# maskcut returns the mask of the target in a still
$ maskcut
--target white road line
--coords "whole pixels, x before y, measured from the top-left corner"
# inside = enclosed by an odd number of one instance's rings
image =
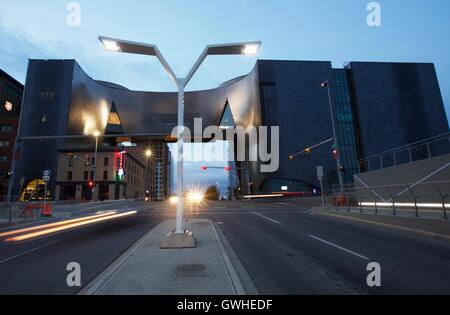
[[[253,214],[254,214],[265,219],[277,224],[281,224],[281,222],[275,220],[265,216],[259,213],[253,212]]]
[[[366,260],[370,260],[370,259],[353,251],[349,250],[345,248],[330,242],[317,237],[313,235],[310,235],[308,236],[316,240],[317,240],[326,244],[334,247],[346,252],[363,259]]]
[[[0,261],[0,264],[5,263],[12,260],[20,257],[30,253],[38,250],[49,246],[53,244],[54,244],[60,240],[56,240],[56,241],[51,242],[35,248],[33,249],[31,249],[22,253],[11,257]]]

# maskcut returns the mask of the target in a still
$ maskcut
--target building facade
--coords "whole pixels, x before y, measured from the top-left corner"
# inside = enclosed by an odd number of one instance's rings
[[[0,201],[4,199],[4,197],[7,193],[8,180],[10,175],[13,156],[13,150],[17,134],[21,108],[22,102],[22,98],[24,86],[19,82],[2,70],[0,70]]]
[[[352,183],[354,174],[364,167],[357,161],[373,154],[448,132],[449,128],[435,70],[433,64],[402,63],[352,62],[341,69],[334,69],[328,61],[295,61],[259,60],[249,74],[229,81],[215,89],[185,93],[185,124],[193,132],[194,118],[203,118],[203,126],[215,125],[228,129],[238,126],[246,127],[279,126],[280,166],[274,173],[261,173],[262,161],[238,161],[235,165],[242,192],[313,191],[319,187],[316,168],[323,165],[325,189],[337,183],[338,171],[342,171],[346,183]],[[102,148],[118,149],[124,141],[147,147],[152,141],[159,141],[164,148],[155,150],[162,159],[156,158],[151,188],[156,196],[167,194],[167,142],[177,122],[177,93],[167,93],[132,91],[118,85],[90,78],[74,60],[30,60],[25,91],[22,120],[28,122],[20,127],[19,158],[14,176],[14,189],[18,189],[19,178],[24,177],[28,183],[40,177],[43,169],[59,169],[60,152],[79,149],[93,151],[95,144],[92,134],[96,131],[103,135]],[[292,160],[291,155],[331,138],[333,134],[328,91],[321,85],[325,81],[329,82],[332,107],[340,145],[338,149],[343,164],[341,170],[337,168],[330,142]],[[60,179],[52,178],[48,185],[53,196],[57,195],[56,188]],[[248,146],[247,151],[258,149]],[[192,134],[195,139],[200,135]]]
[[[113,148],[100,148],[95,161],[95,151],[70,151],[65,150],[60,152],[56,177],[56,186],[54,199],[68,201],[115,200],[137,198],[144,198],[145,194],[145,163],[138,157],[143,154],[137,150],[129,149],[123,151]]]

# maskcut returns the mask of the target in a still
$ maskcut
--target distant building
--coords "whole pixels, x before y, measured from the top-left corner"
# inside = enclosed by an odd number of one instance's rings
[[[97,155],[97,161],[94,160],[95,152],[91,151],[60,151],[56,180],[55,200],[65,200],[88,201],[93,200],[92,191],[92,187],[88,187],[90,183],[95,184],[96,189],[94,193],[98,193],[98,200],[112,200],[136,198],[143,198],[145,195],[145,165],[143,159],[138,157],[143,154],[140,150],[129,148],[124,152],[114,148],[101,148]],[[97,162],[96,173],[93,167]]]
[[[19,82],[2,70],[0,70],[0,200],[2,200],[7,193],[7,188],[9,176],[11,169],[11,165],[13,157],[13,150],[17,134],[21,108],[22,102],[22,98],[24,86]]]

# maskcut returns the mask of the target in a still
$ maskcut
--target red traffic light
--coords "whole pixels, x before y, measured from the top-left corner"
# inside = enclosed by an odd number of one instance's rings
[[[94,182],[93,181],[89,181],[88,183],[88,187],[91,189],[93,189],[94,185]]]
[[[201,166],[201,170],[204,171],[208,170],[208,167],[206,166]]]
[[[333,156],[335,160],[336,158],[336,161],[339,157],[339,153],[338,149],[333,149]]]

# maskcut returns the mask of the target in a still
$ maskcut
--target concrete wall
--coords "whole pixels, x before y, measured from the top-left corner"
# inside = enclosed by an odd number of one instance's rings
[[[437,188],[443,193],[450,195],[450,154],[445,155],[428,159],[374,171],[355,175],[355,186],[359,195],[364,197],[367,201],[373,201],[375,193],[379,201],[386,201],[391,200],[393,194],[399,202],[414,202],[411,192],[407,188],[409,185],[413,194],[422,196],[419,200],[421,203],[426,202],[441,202]],[[365,187],[370,186],[370,190]]]

